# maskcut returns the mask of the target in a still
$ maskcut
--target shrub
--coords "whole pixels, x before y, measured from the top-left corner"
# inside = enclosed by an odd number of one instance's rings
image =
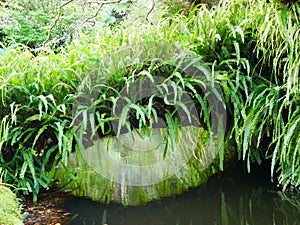
[[[271,175],[277,174],[278,181],[285,190],[289,185],[299,186],[299,173],[300,169],[299,160],[300,152],[299,143],[299,119],[298,115],[299,95],[299,40],[299,2],[280,4],[276,1],[268,3],[264,1],[223,1],[218,5],[209,10],[203,5],[190,12],[189,17],[171,18],[171,28],[174,27],[172,39],[184,40],[194,51],[203,56],[206,62],[210,62],[215,79],[219,82],[223,89],[227,103],[227,108],[230,113],[232,125],[229,129],[229,138],[233,137],[236,141],[240,158],[247,161],[248,168],[250,172],[250,164],[254,160],[260,163],[262,159],[271,158],[272,162]]]
[[[101,113],[91,116],[99,124],[87,123],[91,107],[106,107],[109,101],[109,107],[116,103],[113,99],[129,80],[128,68],[141,72],[138,76],[155,76],[155,71],[152,66],[159,65],[163,67],[164,63],[153,64],[156,53],[164,50],[157,42],[170,43],[193,51],[204,60],[206,65],[211,68],[211,80],[222,87],[229,116],[228,139],[235,138],[238,148],[239,157],[247,161],[248,170],[252,161],[260,162],[264,158],[272,158],[272,174],[278,172],[278,181],[285,188],[290,185],[299,186],[300,153],[299,128],[299,86],[298,82],[299,46],[297,39],[299,35],[299,3],[283,6],[262,1],[237,1],[224,1],[210,10],[203,5],[190,11],[188,15],[161,16],[150,25],[143,20],[127,21],[114,27],[105,26],[95,29],[87,34],[82,34],[59,53],[55,54],[49,50],[33,56],[27,47],[5,48],[5,55],[0,56],[1,112],[0,136],[1,166],[6,172],[5,181],[15,185],[26,193],[30,191],[36,195],[41,187],[48,187],[56,162],[61,161],[66,164],[69,152],[75,149],[74,140],[80,143],[85,139],[84,132],[91,126],[98,129],[104,124],[108,124],[115,118],[109,117],[102,117]],[[80,97],[79,86],[84,78],[92,91],[95,83],[93,79],[100,80],[105,87],[102,100],[91,102],[88,108],[84,106],[76,111],[71,104]],[[145,46],[148,50],[142,61],[137,62],[132,58],[118,54],[115,49],[126,47],[137,56],[142,51],[141,47]],[[141,104],[134,105],[137,124],[148,125],[143,118],[146,108]],[[192,93],[193,82],[182,75],[175,77],[170,67],[170,81],[180,83],[183,78]],[[82,120],[79,135],[72,127],[78,117]],[[220,161],[222,166],[224,151],[220,148]],[[199,97],[196,101],[206,98],[199,93],[192,94]],[[110,64],[109,57],[115,60],[115,64]],[[203,107],[202,114],[210,109]],[[204,122],[209,126],[209,119]],[[107,135],[110,130],[103,130]]]

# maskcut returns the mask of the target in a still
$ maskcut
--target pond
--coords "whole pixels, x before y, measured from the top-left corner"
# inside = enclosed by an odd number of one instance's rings
[[[246,173],[243,165],[237,165],[226,169],[226,172],[216,175],[209,179],[208,183],[179,196],[164,198],[160,200],[154,201],[142,206],[134,206],[124,207],[118,204],[105,205],[100,203],[94,202],[88,199],[69,196],[58,206],[64,210],[70,212],[73,217],[67,224],[79,225],[83,224],[94,225],[102,224],[115,225],[209,225],[225,225],[229,224],[234,225],[259,225],[276,224],[295,225],[300,224],[300,198],[299,192],[287,193],[282,193],[278,187],[270,182],[269,169],[268,164],[251,169],[251,174]]]

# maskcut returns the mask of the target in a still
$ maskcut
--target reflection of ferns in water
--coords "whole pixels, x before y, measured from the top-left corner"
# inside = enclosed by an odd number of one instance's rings
[[[294,218],[295,218],[299,217],[300,213],[300,191],[295,189],[294,191],[281,192],[277,192],[279,199],[275,199],[275,203],[278,209],[284,216],[286,220],[286,224],[296,224],[300,223],[300,219],[297,221],[295,222],[291,220]]]
[[[291,192],[290,194],[279,192],[277,197],[275,191],[272,191],[272,195],[274,195],[273,202],[269,203],[263,202],[263,198],[266,194],[262,188],[252,188],[249,194],[242,195],[237,199],[222,192],[220,196],[221,200],[220,212],[220,216],[221,224],[239,224],[243,225],[252,224],[295,224],[293,225],[299,224],[300,220],[298,220],[300,211],[299,193],[295,192]],[[276,208],[275,208],[269,212],[273,203]]]
[[[216,145],[213,146],[207,142],[207,132],[202,128],[186,127],[181,130],[180,138],[176,136],[176,144],[177,150],[172,150],[171,144],[162,139],[168,129],[156,129],[152,130],[153,134],[149,137],[153,146],[149,146],[148,139],[140,138],[141,131],[134,130],[134,132],[120,135],[119,138],[113,137],[106,137],[95,142],[95,146],[87,148],[86,151],[79,153],[80,158],[73,153],[68,164],[68,169],[73,175],[76,171],[76,176],[72,178],[61,168],[56,171],[56,178],[60,181],[60,185],[72,189],[74,194],[78,196],[87,196],[97,201],[106,203],[111,202],[117,202],[127,205],[137,205],[146,203],[154,199],[181,193],[192,187],[196,187],[201,184],[207,181],[208,177],[218,171],[218,160],[213,161],[216,155],[217,150]],[[167,152],[163,159],[163,149],[167,147]],[[193,157],[193,151],[197,157]],[[81,169],[77,170],[80,164]],[[196,142],[192,143],[192,139]]]

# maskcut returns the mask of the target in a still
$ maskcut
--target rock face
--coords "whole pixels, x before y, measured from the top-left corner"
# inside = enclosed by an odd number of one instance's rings
[[[202,128],[189,126],[178,129],[176,133],[170,135],[166,129],[153,129],[149,132],[140,131],[136,130],[130,133],[120,135],[119,137],[112,137],[100,139],[88,148],[79,150],[71,155],[67,166],[60,165],[56,173],[55,178],[59,180],[60,185],[73,190],[73,194],[77,196],[86,196],[94,200],[105,203],[116,202],[126,205],[139,205],[159,198],[182,193],[190,188],[196,187],[207,181],[207,178],[219,170],[218,162],[215,158],[218,151],[216,141]]]
[[[11,190],[0,183],[0,224],[11,225],[19,225],[23,224],[22,220],[21,209],[15,195]]]

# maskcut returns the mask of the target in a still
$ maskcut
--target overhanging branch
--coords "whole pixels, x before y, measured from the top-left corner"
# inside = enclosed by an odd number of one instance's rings
[[[51,36],[51,32],[56,25],[60,18],[61,14],[61,9],[65,6],[74,1],[75,0],[69,0],[65,2],[60,5],[58,9],[58,13],[56,18],[54,22],[50,28],[49,28],[48,32],[47,37],[43,43],[42,45],[44,46],[49,40]]]

